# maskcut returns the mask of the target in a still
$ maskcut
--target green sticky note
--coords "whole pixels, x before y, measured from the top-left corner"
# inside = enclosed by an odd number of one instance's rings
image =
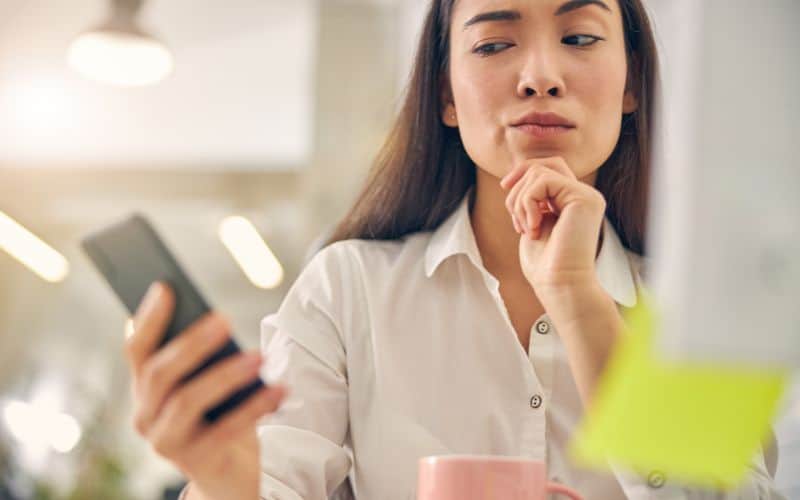
[[[627,331],[622,335],[609,360],[591,403],[570,445],[572,457],[582,465],[608,468],[608,460],[641,471],[660,470],[673,479],[703,487],[730,489],[737,486],[746,476],[749,464],[757,452],[779,408],[780,398],[788,386],[789,374],[784,368],[766,369],[760,367],[677,361],[661,358],[654,349],[654,339],[659,333],[657,312],[649,295],[642,293],[636,306],[624,313]]]

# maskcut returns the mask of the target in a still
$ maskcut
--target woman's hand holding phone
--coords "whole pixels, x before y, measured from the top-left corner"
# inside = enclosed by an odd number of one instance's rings
[[[216,313],[207,314],[161,348],[159,344],[172,317],[175,297],[169,287],[155,282],[139,306],[134,317],[134,332],[126,341],[126,355],[131,371],[135,408],[134,424],[137,431],[151,444],[155,451],[178,467],[191,482],[188,498],[202,500],[259,499],[260,456],[255,423],[264,415],[275,411],[287,393],[286,387],[277,386],[264,387],[239,406],[212,424],[204,422],[203,413],[257,378],[262,359],[258,351],[243,352],[220,361],[182,384],[183,379],[205,360],[223,346],[229,338],[230,327],[226,320]]]

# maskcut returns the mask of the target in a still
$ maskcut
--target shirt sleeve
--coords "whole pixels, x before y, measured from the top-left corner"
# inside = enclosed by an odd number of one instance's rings
[[[749,472],[743,483],[737,488],[730,490],[690,487],[672,480],[660,471],[651,471],[645,474],[637,474],[618,464],[612,464],[612,469],[629,500],[788,500],[775,487],[774,482],[767,470],[763,453],[760,448],[749,466]]]
[[[343,445],[349,428],[348,391],[345,344],[342,332],[348,328],[347,308],[342,302],[347,295],[344,291],[350,286],[347,275],[348,263],[344,247],[334,244],[315,255],[292,286],[277,312],[264,318],[261,323],[261,344],[266,360],[262,374],[267,384],[278,383],[287,387],[289,392],[282,405],[275,413],[266,416],[259,422],[258,431],[261,450],[261,498],[269,500],[326,500],[346,478],[352,466],[352,455]]]

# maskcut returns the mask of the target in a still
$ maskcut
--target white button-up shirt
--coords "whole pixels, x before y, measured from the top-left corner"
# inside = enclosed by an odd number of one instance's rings
[[[527,353],[521,345],[499,292],[499,282],[484,267],[471,229],[469,193],[450,217],[436,231],[415,233],[399,241],[345,240],[326,247],[313,257],[291,288],[278,311],[262,319],[262,349],[267,358],[262,374],[266,381],[283,383],[291,390],[279,411],[262,419],[258,429],[262,452],[261,498],[287,500],[324,500],[348,477],[357,500],[415,500],[418,458],[432,454],[486,454],[525,457],[546,462],[549,479],[571,486],[589,500],[723,498],[712,493],[681,487],[657,471],[637,476],[617,467],[610,472],[581,469],[566,455],[567,444],[584,411],[558,331],[545,312],[533,325]],[[604,219],[604,240],[595,264],[600,284],[621,307],[633,307],[640,284],[642,257],[624,248],[608,219]],[[747,483],[724,498],[751,499],[777,498],[760,453]]]

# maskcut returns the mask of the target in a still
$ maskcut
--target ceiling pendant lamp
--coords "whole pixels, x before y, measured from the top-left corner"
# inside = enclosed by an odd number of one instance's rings
[[[140,28],[136,19],[144,0],[111,0],[111,14],[108,20],[99,26],[81,34],[71,43],[68,53],[68,61],[70,66],[85,77],[99,82],[121,86],[141,86],[154,84],[162,80],[172,71],[173,58],[168,48],[161,42]]]

